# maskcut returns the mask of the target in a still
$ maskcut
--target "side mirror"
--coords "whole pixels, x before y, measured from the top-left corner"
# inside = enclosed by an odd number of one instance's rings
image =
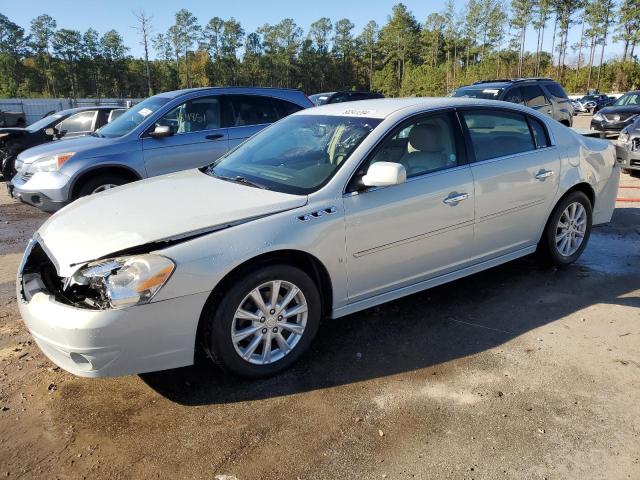
[[[170,127],[161,125],[156,125],[155,129],[149,133],[150,136],[154,138],[163,138],[168,137],[173,135],[173,133]]]
[[[370,165],[366,175],[362,176],[362,183],[368,187],[379,187],[402,184],[406,181],[406,171],[404,166],[400,163],[388,162],[377,162]]]

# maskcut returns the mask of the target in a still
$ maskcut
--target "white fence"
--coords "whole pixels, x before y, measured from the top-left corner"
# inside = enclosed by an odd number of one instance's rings
[[[103,105],[130,106],[139,102],[143,99],[124,99],[120,98],[82,99],[50,98],[34,99],[11,98],[13,99],[0,99],[0,111],[22,112],[25,114],[25,118],[27,125],[36,121],[48,113],[54,111],[58,111],[66,109],[86,106]]]

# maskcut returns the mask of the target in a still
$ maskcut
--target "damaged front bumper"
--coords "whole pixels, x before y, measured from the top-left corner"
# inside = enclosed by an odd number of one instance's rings
[[[200,314],[208,296],[206,292],[121,309],[101,310],[89,309],[67,304],[60,297],[52,283],[51,275],[24,271],[34,248],[38,248],[37,242],[31,241],[18,273],[17,290],[19,308],[26,325],[44,354],[58,366],[76,375],[86,377],[98,377],[128,375],[179,367],[193,364],[195,348],[195,332]]]

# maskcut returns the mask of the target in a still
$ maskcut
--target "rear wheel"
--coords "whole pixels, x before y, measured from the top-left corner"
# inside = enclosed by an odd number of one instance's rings
[[[78,198],[102,192],[130,182],[131,181],[119,175],[105,175],[91,178],[83,183],[77,191],[77,195],[74,197]]]
[[[300,269],[286,265],[272,265],[263,267],[244,275],[219,298],[212,298],[203,312],[203,344],[213,361],[235,374],[246,377],[258,378],[275,374],[289,367],[303,355],[313,341],[319,326],[321,314],[321,302],[317,287],[308,275]]]
[[[590,235],[592,224],[592,207],[589,199],[582,191],[575,191],[562,198],[554,209],[549,219],[539,245],[540,249],[552,263],[558,266],[566,266],[576,261],[585,249]]]

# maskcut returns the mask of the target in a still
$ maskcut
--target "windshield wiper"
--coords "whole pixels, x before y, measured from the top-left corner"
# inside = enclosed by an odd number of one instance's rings
[[[222,180],[238,183],[253,187],[262,189],[269,190],[269,187],[249,180],[242,176],[226,176],[215,173],[213,169],[210,169],[210,173],[214,175],[213,176]]]

